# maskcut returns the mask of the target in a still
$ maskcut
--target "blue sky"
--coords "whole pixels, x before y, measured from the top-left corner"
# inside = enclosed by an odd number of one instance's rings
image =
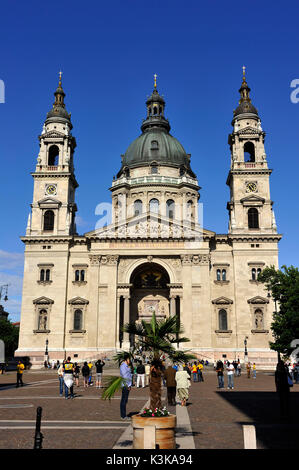
[[[298,2],[251,1],[244,9],[241,2],[158,0],[121,0],[79,2],[53,1],[49,4],[31,0],[30,2],[12,1],[1,5],[0,56],[0,78],[5,84],[5,103],[0,105],[0,151],[2,178],[0,189],[2,208],[0,239],[0,285],[9,282],[9,301],[6,306],[12,320],[19,320],[23,264],[23,245],[19,238],[24,233],[32,200],[33,182],[30,174],[34,169],[38,152],[38,137],[47,113],[52,106],[59,70],[62,70],[67,110],[72,113],[73,133],[77,141],[75,156],[76,176],[80,186],[76,194],[79,218],[78,231],[83,233],[93,229],[98,219],[94,212],[98,203],[111,201],[109,189],[113,177],[120,168],[120,156],[140,133],[141,122],[145,115],[145,100],[153,88],[153,73],[158,74],[158,89],[166,101],[166,114],[172,127],[171,132],[191,155],[192,169],[197,173],[204,207],[204,227],[224,234],[228,228],[227,202],[230,194],[226,182],[230,160],[227,137],[230,132],[233,109],[237,107],[243,64],[247,69],[247,78],[253,103],[258,109],[266,135],[266,149],[269,165],[273,170],[271,178],[271,191],[279,232],[284,235],[280,245],[279,264],[299,265],[298,239],[299,225],[298,209],[299,105],[291,102],[291,81],[299,77],[298,19],[299,7]]]

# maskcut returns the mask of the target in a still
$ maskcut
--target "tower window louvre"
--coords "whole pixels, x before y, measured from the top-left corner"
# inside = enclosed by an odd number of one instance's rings
[[[255,208],[250,208],[248,211],[248,228],[259,228],[259,219],[258,210]]]
[[[44,215],[44,231],[52,231],[54,228],[54,212],[51,210],[47,210]]]

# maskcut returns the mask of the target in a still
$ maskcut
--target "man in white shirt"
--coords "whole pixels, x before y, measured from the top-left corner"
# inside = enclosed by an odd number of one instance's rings
[[[233,390],[234,388],[234,365],[228,361],[227,364],[227,368],[226,366],[228,381],[228,387],[226,388]]]

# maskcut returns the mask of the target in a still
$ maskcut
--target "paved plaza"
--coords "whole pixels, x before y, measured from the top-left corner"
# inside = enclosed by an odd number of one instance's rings
[[[132,430],[130,422],[121,421],[119,412],[120,396],[119,392],[110,402],[101,400],[101,391],[93,386],[84,390],[81,377],[79,387],[74,386],[75,398],[67,400],[59,395],[57,371],[25,371],[24,376],[24,387],[15,388],[16,372],[9,372],[0,376],[0,449],[32,449],[34,442],[36,411],[38,406],[42,406],[42,417],[43,449],[103,449],[132,448]],[[296,448],[298,439],[299,397],[299,385],[294,385],[291,391],[292,416],[289,422],[283,421],[279,415],[279,402],[275,389],[273,372],[258,372],[257,379],[248,379],[244,373],[240,378],[235,377],[235,387],[233,391],[217,389],[217,377],[213,369],[204,370],[204,383],[192,383],[188,407],[169,407],[170,412],[177,412],[177,449],[244,449],[243,424],[254,424],[256,428],[257,448],[263,449],[276,448]],[[147,403],[149,396],[149,389],[133,388],[130,394],[127,409],[129,415],[139,412]],[[118,370],[112,371],[106,369],[106,374],[117,374]],[[166,396],[166,388],[163,392],[164,401]]]

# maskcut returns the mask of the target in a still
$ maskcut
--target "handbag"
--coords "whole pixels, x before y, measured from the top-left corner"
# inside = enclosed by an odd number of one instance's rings
[[[293,382],[291,378],[290,377],[289,375],[288,378],[288,383],[289,387],[292,387],[293,386]]]

